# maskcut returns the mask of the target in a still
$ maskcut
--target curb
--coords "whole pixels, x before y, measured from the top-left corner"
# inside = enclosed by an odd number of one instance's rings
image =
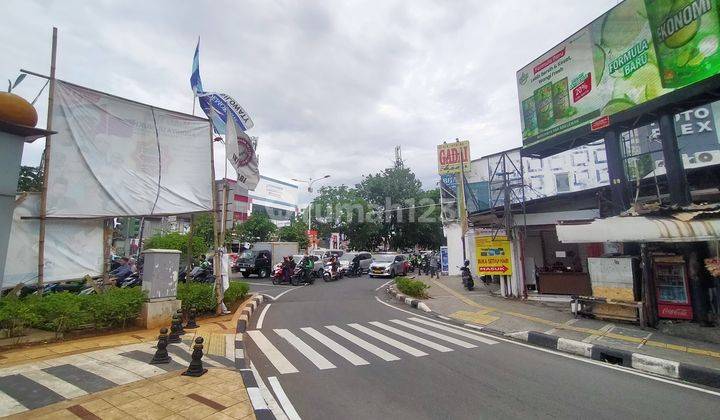
[[[432,311],[425,303],[418,299],[412,298],[408,296],[402,294],[395,290],[393,286],[388,286],[387,293],[389,294],[400,303],[404,303],[414,308],[419,309],[427,313],[431,313]]]
[[[251,369],[249,361],[245,357],[245,349],[243,337],[248,325],[251,316],[265,299],[265,295],[255,294],[239,309],[241,314],[237,322],[236,326],[234,347],[235,367],[240,373],[252,405],[256,419],[261,420],[275,420],[275,417],[267,405],[262,395],[259,387]]]
[[[538,346],[593,359],[645,372],[715,388],[720,388],[720,370],[713,369],[655,357],[596,344],[592,344],[533,331],[525,331],[507,334],[506,336]]]

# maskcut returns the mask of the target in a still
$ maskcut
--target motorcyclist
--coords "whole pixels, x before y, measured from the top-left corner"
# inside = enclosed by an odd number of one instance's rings
[[[292,256],[285,256],[287,257],[283,257],[282,270],[283,268],[283,281],[288,282],[289,282],[294,270],[295,264],[294,260],[293,260]]]
[[[305,280],[309,280],[310,275],[312,272],[314,268],[314,262],[308,255],[304,255],[299,264],[300,268],[304,269],[303,270],[303,277]]]
[[[331,273],[334,277],[337,273],[338,265],[338,259],[336,255],[334,254],[332,254],[330,258],[329,264],[331,265]]]

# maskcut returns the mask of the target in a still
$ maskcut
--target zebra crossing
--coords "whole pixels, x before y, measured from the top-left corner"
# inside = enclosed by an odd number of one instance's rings
[[[335,369],[343,365],[364,366],[377,362],[391,362],[401,360],[401,357],[419,357],[428,356],[432,351],[448,353],[458,349],[469,349],[478,348],[479,344],[494,345],[496,341],[479,334],[445,322],[416,317],[412,317],[405,319],[391,319],[383,322],[349,323],[343,326],[329,325],[322,327],[304,327],[294,331],[283,328],[268,330],[250,330],[246,333],[266,360],[282,375],[301,372],[296,365],[314,366],[317,370],[326,370]]]
[[[141,343],[94,351],[0,369],[0,417],[11,415],[118,386],[153,377],[171,371],[184,369],[189,365],[192,351],[189,342],[169,345],[167,349],[173,359],[170,364],[153,365],[147,364],[155,352],[154,343]],[[203,358],[204,364],[214,367],[227,367],[234,368],[234,341],[231,347],[225,349],[226,357],[206,354]]]

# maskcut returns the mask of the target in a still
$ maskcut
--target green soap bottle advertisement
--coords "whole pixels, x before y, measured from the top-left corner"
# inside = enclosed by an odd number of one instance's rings
[[[662,85],[666,88],[680,88],[707,78],[717,73],[720,69],[720,16],[718,8],[718,0],[644,0],[657,56]]]
[[[568,84],[568,78],[566,77],[552,84],[553,104],[553,113],[556,118],[562,118],[567,117],[570,113],[570,108]]]
[[[540,129],[545,129],[553,125],[555,121],[553,110],[552,83],[551,82],[542,86],[534,91],[534,96],[537,118],[537,122]]]

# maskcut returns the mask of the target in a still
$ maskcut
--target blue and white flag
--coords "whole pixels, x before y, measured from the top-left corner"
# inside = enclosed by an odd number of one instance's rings
[[[204,92],[202,86],[199,70],[199,43],[200,41],[198,37],[198,40],[195,51],[193,60],[191,76],[190,81],[192,89],[196,96],[200,92]]]
[[[211,120],[213,124],[215,132],[219,134],[225,134],[228,115],[232,116],[239,130],[246,131],[252,128],[254,124],[247,112],[242,108],[238,102],[228,95],[220,93],[205,92],[202,86],[199,70],[199,38],[193,60],[192,71],[190,81],[192,90],[197,97],[200,105],[204,112]]]

